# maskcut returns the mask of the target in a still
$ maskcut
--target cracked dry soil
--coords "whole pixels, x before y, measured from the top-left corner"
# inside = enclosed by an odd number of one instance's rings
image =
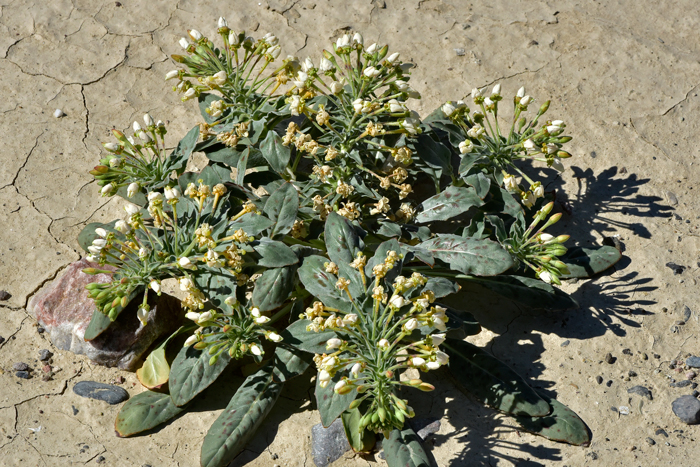
[[[0,0],[0,159],[0,288],[12,294],[0,307],[0,411],[0,466],[65,466],[79,464],[114,466],[197,466],[202,436],[227,402],[217,391],[209,391],[194,411],[148,435],[131,439],[114,437],[113,422],[118,408],[76,396],[72,391],[74,382],[86,379],[108,383],[124,375],[124,386],[133,396],[142,390],[133,374],[96,366],[84,358],[54,349],[25,310],[29,297],[80,254],[76,236],[84,224],[119,217],[120,200],[100,198],[89,173],[112,127],[124,130],[145,111],[167,122],[173,146],[199,118],[194,104],[182,104],[162,78],[173,67],[169,55],[178,52],[177,40],[192,27],[212,36],[220,14],[234,27],[261,35],[271,30],[280,38],[284,53],[316,57],[329,41],[345,31],[362,31],[366,40],[387,42],[407,60],[417,64],[411,83],[424,95],[416,109],[423,117],[444,101],[462,98],[472,88],[501,82],[506,95],[523,86],[540,102],[552,98],[549,115],[566,121],[573,139],[567,171],[548,185],[570,209],[559,226],[581,245],[600,245],[606,237],[618,239],[624,249],[624,260],[603,276],[564,285],[581,307],[558,313],[533,312],[510,303],[475,302],[473,311],[486,330],[476,341],[579,414],[591,428],[594,442],[586,448],[558,444],[519,431],[513,421],[462,396],[447,377],[429,381],[439,388],[432,394],[410,394],[418,417],[442,417],[442,427],[429,446],[439,466],[619,466],[698,465],[698,427],[684,425],[671,413],[671,402],[692,389],[669,387],[670,380],[684,377],[668,368],[670,361],[700,352],[697,281],[699,272],[697,148],[700,68],[699,18],[694,0],[653,2],[654,20],[641,12],[646,1],[579,2],[419,0],[269,0],[216,2],[205,0],[73,0]],[[319,422],[307,382],[287,386],[276,410],[233,465],[268,466],[311,466],[310,427]],[[51,348],[56,373],[51,381],[42,381],[38,350]],[[347,455],[333,466],[382,465],[383,460]],[[17,379],[11,366],[24,361],[34,369],[32,379]],[[653,401],[626,392],[637,384],[652,390]],[[684,305],[692,310],[692,318],[679,326]],[[675,276],[668,261],[687,267]],[[66,113],[60,120],[51,116],[57,107]],[[608,351],[617,359],[612,365],[603,361]]]

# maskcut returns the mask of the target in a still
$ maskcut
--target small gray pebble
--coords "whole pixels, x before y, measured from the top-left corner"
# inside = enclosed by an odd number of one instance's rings
[[[656,444],[656,443],[652,438],[648,437],[647,436],[646,441],[650,446],[652,446]]]
[[[75,406],[71,405],[72,409],[74,415],[77,415],[79,412],[79,408],[78,410]]]
[[[590,457],[593,460],[597,460],[598,458],[598,454],[595,452],[590,452],[586,454],[586,457]]]
[[[38,328],[37,326],[37,331],[39,334],[43,334],[45,331],[45,329],[43,327],[39,326]]]
[[[646,353],[642,353],[642,359],[646,361],[646,359],[647,361],[649,357],[648,356]]]
[[[100,456],[96,459],[96,463],[102,463],[106,460],[104,456]]]
[[[13,369],[17,371],[25,371],[29,370],[29,365],[23,362],[18,362],[13,364]]]
[[[0,336],[0,344],[4,343],[6,339],[4,337]]]
[[[637,373],[633,370],[629,370],[628,373],[629,377],[636,377],[637,375]]]
[[[678,204],[678,200],[676,194],[670,191],[667,191],[666,194],[668,201],[668,202],[670,206],[674,206]]]
[[[692,396],[697,398],[700,394],[700,392],[696,390],[694,390],[692,394]]]
[[[11,294],[6,291],[2,290],[0,290],[0,301],[4,301],[9,299],[11,296]]]
[[[30,379],[31,377],[30,373],[27,371],[17,371],[15,374],[16,377],[24,379]]]
[[[695,368],[700,368],[700,357],[694,356],[690,357],[686,359],[686,364],[688,367]]]
[[[683,319],[686,322],[688,322],[692,316],[692,312],[690,308],[688,306],[684,306],[681,312]]]
[[[343,425],[341,419],[336,419],[328,428],[324,428],[320,423],[312,427],[312,455],[314,464],[318,467],[326,467],[341,457],[346,452],[351,449],[346,437]]]
[[[272,453],[274,454],[271,454],[271,458],[272,460],[276,460],[280,457],[275,453]]]
[[[39,351],[39,359],[42,361],[46,361],[50,359],[53,355],[48,349],[43,349]]]
[[[75,384],[73,388],[74,393],[80,396],[100,400],[112,405],[118,404],[128,399],[129,395],[127,391],[120,387],[113,385],[89,381],[82,381]]]
[[[454,48],[454,51],[457,56],[464,56],[465,54],[465,49],[463,48]]]
[[[609,380],[606,382],[606,386],[608,387],[611,387],[613,383],[613,380]]]
[[[700,420],[700,400],[690,395],[684,395],[672,402],[672,409],[674,413],[682,421],[687,424],[697,424]]]
[[[384,451],[384,449],[377,454],[377,458],[382,459],[380,460],[384,460],[386,459]]]
[[[626,355],[630,355],[631,356],[633,354],[631,350],[628,348],[622,350],[622,353]]]
[[[663,429],[660,428],[655,431],[655,435],[662,435],[668,438],[668,435],[664,429]]]
[[[607,353],[604,358],[604,361],[609,364],[613,364],[615,361],[615,357],[613,357],[611,353]]]
[[[670,384],[670,387],[680,388],[687,387],[692,385],[692,381],[688,380],[684,380],[682,381],[674,382]]]
[[[599,384],[602,384],[603,383],[603,379],[602,376],[597,376],[596,378],[596,382]]]
[[[658,354],[654,353],[653,356],[655,359],[659,359],[661,358],[660,354]]]
[[[561,347],[565,347],[569,345],[570,344],[570,340],[566,340],[561,343]]]
[[[653,397],[651,391],[647,388],[643,386],[639,385],[633,387],[628,389],[627,392],[630,394],[634,394],[639,395],[643,397],[645,397],[650,400],[653,400]]]

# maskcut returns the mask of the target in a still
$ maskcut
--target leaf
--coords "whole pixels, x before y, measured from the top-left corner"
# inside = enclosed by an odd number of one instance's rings
[[[622,255],[615,247],[606,245],[594,248],[587,248],[577,247],[569,249],[565,256],[558,258],[566,264],[569,270],[569,274],[562,275],[563,278],[583,278],[590,277],[611,267],[621,259]]]
[[[250,212],[245,214],[236,220],[229,224],[228,234],[230,235],[239,229],[243,229],[248,236],[256,236],[261,232],[273,225],[273,221],[262,215]]]
[[[259,266],[270,267],[282,267],[298,263],[298,259],[297,256],[292,249],[282,242],[271,240],[267,238],[262,238],[259,243],[253,247],[261,256],[257,263]]]
[[[327,252],[331,260],[338,265],[351,263],[355,258],[357,253],[362,251],[363,247],[362,241],[355,227],[344,217],[335,212],[331,212],[326,219],[325,228],[325,239]]]
[[[466,177],[463,179],[471,186],[475,189],[477,196],[483,200],[490,190],[491,184],[491,180],[486,177],[481,171],[477,173]]]
[[[359,424],[362,414],[358,408],[347,410],[341,414],[341,418],[347,439],[354,452],[369,453],[374,447],[376,443],[376,435],[371,431],[364,428],[361,432],[359,429]]]
[[[380,235],[387,237],[396,237],[400,238],[402,234],[401,228],[398,224],[390,222],[380,222],[380,226],[376,232],[379,236]]]
[[[81,247],[86,253],[91,254],[87,248],[92,245],[92,242],[99,237],[95,232],[95,229],[99,228],[103,228],[107,231],[116,233],[118,236],[122,236],[119,232],[114,229],[114,225],[118,222],[116,220],[107,224],[105,224],[96,222],[86,225],[81,231],[78,236],[78,242]]]
[[[452,294],[458,292],[460,288],[458,284],[455,282],[443,277],[429,277],[428,281],[424,287],[424,290],[429,290],[434,292],[436,298],[441,298]]]
[[[374,277],[373,269],[377,264],[384,263],[389,251],[393,251],[400,255],[402,252],[401,244],[395,239],[390,239],[380,244],[377,248],[373,257],[368,260],[365,269],[366,276],[371,278]],[[398,260],[393,268],[386,273],[385,277],[387,283],[392,283],[401,273],[403,265],[403,258]]]
[[[109,317],[97,309],[94,309],[93,315],[89,324],[85,331],[84,336],[84,341],[90,341],[95,339],[107,329],[108,329],[112,322]]]
[[[545,283],[541,280],[527,277],[512,275],[502,275],[488,278],[473,277],[473,276],[466,277],[469,281],[482,286],[492,291],[510,299],[537,309],[560,310],[568,309],[578,306],[577,302],[571,297],[557,288]],[[459,275],[457,278],[462,279]]]
[[[306,258],[298,271],[299,277],[306,290],[319,299],[327,306],[340,309],[344,309],[349,306],[348,297],[335,287],[337,277],[331,273],[326,272],[324,264],[330,262],[327,258],[314,255]]]
[[[281,345],[276,347],[275,352],[275,362],[273,371],[275,377],[275,381],[284,382],[296,376],[303,374],[310,365],[313,360],[313,356],[308,353],[293,349]]]
[[[169,177],[170,172],[174,170],[179,174],[183,172],[187,162],[193,151],[199,138],[200,131],[199,125],[192,128],[178,144],[175,149],[164,161],[164,170]]]
[[[483,155],[479,153],[473,152],[474,153],[469,153],[462,156],[458,170],[458,173],[461,175],[468,173],[471,168],[482,159],[486,159]]]
[[[237,162],[236,169],[237,170],[236,175],[236,185],[244,185],[244,179],[246,174],[246,170],[251,150],[250,147],[246,147],[239,158]]]
[[[441,234],[417,246],[428,251],[436,258],[448,263],[452,269],[468,274],[494,276],[503,272],[510,268],[514,264],[510,255],[500,244],[487,239],[482,240],[462,237],[454,235]]]
[[[212,304],[219,309],[223,309],[225,300],[229,297],[235,297],[237,285],[237,280],[236,276],[227,270],[222,268],[205,268],[201,267],[193,274],[194,282],[198,289],[204,291],[207,297]]]
[[[293,265],[281,268],[275,268],[266,270],[257,280],[253,291],[252,302],[254,306],[257,306],[263,312],[275,309],[284,303],[293,289],[296,269]]]
[[[208,109],[212,103],[219,100],[223,100],[218,96],[211,93],[201,93],[198,98],[198,101],[200,112],[204,120],[208,124],[213,124],[217,119],[210,116],[206,111],[207,107]]]
[[[272,366],[268,364],[256,373],[248,377],[239,388],[227,406],[210,428],[204,439],[201,452],[201,467],[220,467],[228,465],[244,448],[248,441],[263,422],[277,400],[284,384],[274,382],[272,375]]]
[[[443,343],[443,347],[450,357],[449,362],[450,372],[462,389],[470,393],[485,404],[504,412],[517,415],[524,414],[534,417],[541,417],[549,414],[551,410],[550,405],[537,394],[523,379],[507,366],[481,349],[467,342],[459,340],[448,339]]]
[[[423,223],[448,220],[459,215],[463,214],[472,207],[483,205],[483,201],[477,194],[474,188],[470,187],[459,187],[451,186],[440,193],[422,202],[422,211],[416,215],[416,222]]]
[[[173,418],[182,412],[185,408],[174,405],[169,394],[149,391],[145,391],[131,398],[123,405],[118,414],[115,423],[115,429],[119,437],[128,437],[151,429]]]
[[[286,182],[270,195],[263,209],[263,213],[267,215],[274,223],[270,231],[270,237],[274,239],[283,237],[290,232],[296,219],[299,203],[298,193],[292,183]]]
[[[326,342],[332,338],[337,337],[336,333],[332,331],[323,331],[321,332],[307,331],[306,328],[310,323],[308,319],[300,319],[290,325],[280,333],[285,343],[303,351],[315,354],[321,354],[326,352]]]
[[[273,131],[269,131],[265,139],[261,142],[260,147],[263,155],[272,168],[280,174],[284,173],[290,159],[291,153],[290,148],[282,144],[282,139]]]
[[[208,364],[211,357],[207,350],[201,351],[189,346],[181,349],[172,364],[170,375],[169,388],[173,402],[178,406],[182,406],[191,400],[214,382],[225,369],[231,360],[227,352],[222,353],[213,365]]]
[[[316,382],[315,395],[316,397],[318,410],[321,417],[322,425],[326,428],[330,426],[333,421],[341,415],[357,397],[357,390],[353,388],[348,394],[337,394],[334,390],[336,383],[339,382],[344,373],[343,371],[338,371],[325,388],[321,388],[319,379],[317,375]]]
[[[141,367],[136,372],[137,377],[143,386],[149,389],[159,388],[164,384],[168,382],[170,370],[170,367],[167,361],[165,351],[165,346],[161,345],[150,353]]]
[[[534,434],[542,436],[554,441],[564,442],[570,444],[580,446],[591,442],[591,434],[589,429],[583,420],[573,411],[555,399],[551,398],[540,392],[537,393],[552,407],[552,413],[543,417],[536,417],[516,416],[515,419],[525,430]]]
[[[382,443],[387,463],[391,467],[431,467],[432,465],[429,456],[423,447],[419,436],[410,427],[400,431],[396,429],[392,430],[388,439]]]
[[[225,146],[217,150],[211,151],[206,153],[207,158],[212,161],[224,164],[230,167],[236,167],[241,155],[241,151],[236,150],[235,148]]]
[[[451,156],[450,151],[443,145],[433,140],[429,134],[424,133],[420,135],[419,134],[416,145],[416,151],[419,158],[424,161],[427,165],[433,169],[436,169],[436,175],[439,178],[443,170],[447,173],[452,173],[452,169],[450,161]]]

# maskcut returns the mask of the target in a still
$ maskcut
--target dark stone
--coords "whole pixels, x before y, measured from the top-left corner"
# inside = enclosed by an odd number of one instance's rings
[[[0,336],[0,344],[4,343],[6,339],[4,337]]]
[[[613,380],[609,380],[606,382],[606,386],[608,387],[611,387],[613,383]]]
[[[622,351],[623,354],[631,356],[633,354],[631,350],[628,348],[624,349]]]
[[[686,268],[685,266],[682,266],[672,262],[669,262],[664,265],[669,268],[673,271],[674,275],[679,275],[683,273]]]
[[[664,429],[663,429],[660,428],[655,431],[655,435],[662,435],[668,438],[668,435]]]
[[[74,415],[77,415],[79,413],[79,409],[78,409],[73,405],[71,405],[72,409]]]
[[[651,446],[655,445],[656,443],[653,438],[647,437],[646,440],[647,443]]]
[[[15,374],[16,377],[24,379],[30,379],[31,377],[30,373],[27,371],[17,371]]]
[[[433,418],[429,419],[411,419],[409,422],[410,425],[420,438],[424,441],[431,435],[437,433],[441,426],[440,420]]]
[[[29,370],[29,365],[23,362],[18,362],[13,364],[13,369],[16,371],[25,371]]]
[[[37,327],[37,331],[39,334],[43,334],[45,331],[44,327],[40,326]]]
[[[570,340],[566,340],[561,343],[561,347],[565,347],[569,345],[570,344]]]
[[[43,349],[39,351],[39,360],[42,361],[46,361],[50,359],[53,355],[48,349]]]
[[[328,428],[324,428],[320,423],[312,427],[312,453],[314,464],[318,467],[326,467],[341,457],[346,452],[351,449],[346,437],[343,425],[341,419],[336,419]]]
[[[694,390],[692,394],[692,396],[697,398],[700,394],[700,392],[696,390]]]
[[[100,456],[96,459],[96,463],[102,463],[106,460],[104,456]]]
[[[637,373],[633,370],[629,370],[628,372],[628,376],[631,377],[636,377],[637,375]]]
[[[679,417],[684,423],[691,425],[700,422],[700,400],[690,395],[684,395],[672,402],[672,409],[675,415]]]
[[[604,358],[604,361],[609,364],[613,364],[616,360],[615,357],[613,357],[611,353],[607,353]]]
[[[586,454],[586,457],[588,457],[592,460],[597,460],[598,458],[598,454],[595,452],[590,452]]]
[[[11,294],[6,291],[2,290],[0,290],[0,301],[5,301],[11,298]]]
[[[670,384],[670,387],[680,388],[687,387],[692,385],[692,381],[688,380],[684,380],[682,381],[674,382]]]
[[[700,368],[700,357],[694,356],[692,356],[686,359],[686,365],[692,368]]]
[[[602,384],[603,383],[603,379],[602,376],[597,376],[596,378],[596,382],[599,384]]]
[[[643,386],[639,385],[633,387],[628,389],[627,392],[630,394],[636,394],[646,398],[650,400],[653,400],[653,396],[651,391],[647,388]]]
[[[658,354],[654,353],[653,356],[655,359],[659,359],[661,358],[660,354]]]
[[[75,384],[73,390],[75,394],[85,397],[100,400],[112,405],[118,404],[128,399],[129,395],[127,391],[120,387],[97,382],[87,381],[82,381]]]
[[[685,322],[688,322],[692,316],[692,311],[688,306],[684,306],[682,310],[681,309],[681,314]]]

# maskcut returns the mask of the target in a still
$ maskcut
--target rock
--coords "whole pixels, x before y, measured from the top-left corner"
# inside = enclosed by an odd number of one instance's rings
[[[39,351],[39,360],[42,361],[46,361],[50,359],[53,355],[48,349],[43,349]]]
[[[647,444],[649,444],[651,446],[655,445],[656,443],[653,438],[647,437],[646,440]]]
[[[596,381],[599,385],[603,383],[603,379],[600,375],[596,377]]]
[[[566,340],[561,343],[561,347],[565,347],[569,345],[570,344],[570,340]]]
[[[69,265],[62,274],[32,297],[27,309],[47,331],[54,345],[59,349],[85,355],[96,363],[133,371],[140,366],[142,354],[161,336],[173,332],[181,324],[180,302],[173,297],[163,294],[158,298],[154,295],[152,309],[146,326],[142,326],[135,315],[141,301],[140,297],[132,301],[111,326],[94,340],[86,342],[84,336],[94,311],[94,303],[87,295],[86,285],[93,282],[108,283],[111,277],[105,273],[93,276],[82,273],[82,269],[96,265],[83,259]]]
[[[13,364],[13,369],[17,371],[25,371],[29,370],[29,365],[23,362],[18,362]]]
[[[668,438],[668,435],[664,429],[660,428],[655,431],[655,435],[662,435]]]
[[[638,376],[637,375],[637,373],[633,370],[629,370],[628,373],[628,375],[630,378]]]
[[[466,53],[464,48],[454,48],[454,51],[457,56],[464,56]]]
[[[96,459],[96,463],[102,463],[106,460],[104,456],[100,456]]]
[[[598,458],[598,454],[595,452],[590,452],[586,454],[586,457],[588,457],[592,460],[597,460]]]
[[[692,371],[689,371],[685,373],[686,378],[690,380],[691,379],[695,378],[697,376],[696,372]]]
[[[53,113],[53,116],[56,118],[60,118],[66,114],[60,109],[56,109]]]
[[[673,271],[674,275],[679,275],[683,273],[686,268],[685,266],[682,266],[672,262],[669,262],[664,265],[669,268]]]
[[[640,395],[640,396],[645,397],[650,400],[653,400],[653,396],[651,391],[647,388],[643,386],[639,385],[633,387],[628,389],[627,391],[629,394],[633,394]]]
[[[626,348],[622,350],[622,353],[629,356],[633,355],[633,354],[631,350],[632,349]]]
[[[665,192],[667,199],[670,206],[674,206],[678,204],[678,200],[676,194],[670,191]]]
[[[30,379],[31,377],[30,373],[27,371],[17,371],[15,374],[16,377],[24,379]]]
[[[679,417],[684,423],[691,425],[700,422],[700,400],[690,395],[684,395],[672,402],[672,409],[675,415]]]
[[[613,364],[614,363],[616,359],[610,354],[612,353],[607,353],[604,358],[604,361],[609,364]]]
[[[682,381],[674,382],[670,384],[670,387],[681,388],[686,387],[692,385],[692,381],[688,380],[684,380]]]
[[[700,357],[694,356],[692,356],[687,358],[685,363],[688,367],[695,368],[700,368]]]
[[[346,452],[351,449],[344,431],[343,425],[341,419],[336,419],[328,428],[324,428],[320,423],[312,427],[312,453],[314,464],[318,467],[326,467],[342,456]]]
[[[72,411],[73,411],[73,415],[77,415],[79,412],[79,408],[78,410],[75,406],[71,405]]]
[[[410,419],[409,423],[411,427],[424,442],[429,436],[438,432],[441,426],[440,420],[432,418],[433,419]]]
[[[620,406],[618,410],[621,415],[629,415],[630,411],[629,407],[625,406]]]
[[[0,301],[4,301],[9,299],[10,297],[11,299],[11,294],[6,291],[2,290],[0,290]]]
[[[6,339],[4,337],[0,336],[0,344],[4,343]]]
[[[117,386],[91,381],[82,381],[75,384],[73,388],[74,393],[80,396],[98,400],[106,402],[111,405],[119,404],[129,398],[128,392],[122,388]]]
[[[688,322],[692,316],[692,311],[688,306],[684,306],[681,312],[682,317],[685,322]]]

